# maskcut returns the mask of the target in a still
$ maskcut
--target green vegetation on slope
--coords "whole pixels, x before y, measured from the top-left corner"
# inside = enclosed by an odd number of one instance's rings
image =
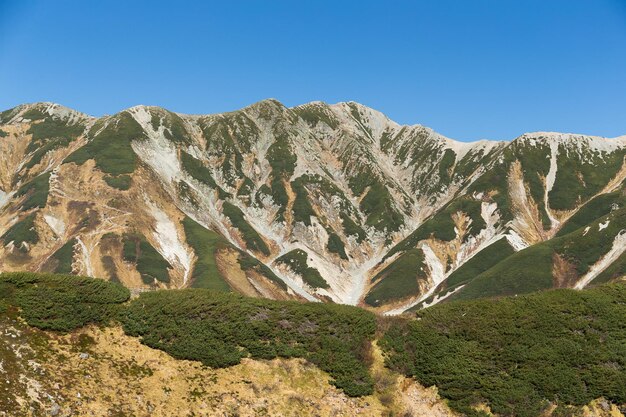
[[[187,242],[193,249],[196,255],[197,259],[191,275],[191,286],[197,288],[205,288],[226,291],[230,291],[230,287],[222,277],[217,267],[215,257],[217,250],[228,245],[227,241],[220,235],[211,230],[205,228],[190,218],[186,216],[183,220],[183,225]]]
[[[603,194],[596,197],[591,200],[583,206],[570,218],[566,222],[556,235],[557,237],[566,235],[588,225],[594,221],[608,214],[616,208],[622,208],[626,206],[626,190],[622,190],[607,194]]]
[[[136,264],[137,271],[140,273],[142,280],[145,284],[153,284],[155,280],[166,283],[170,282],[169,271],[172,268],[170,264],[142,235],[130,234],[126,234],[123,238],[123,257],[125,261]]]
[[[384,260],[399,252],[408,250],[415,247],[422,240],[427,239],[432,237],[444,241],[450,241],[456,238],[455,224],[452,217],[457,213],[465,213],[471,220],[471,224],[467,233],[464,238],[465,242],[470,236],[478,234],[486,225],[481,213],[481,202],[470,198],[462,197],[453,201],[427,220],[406,238],[395,246],[385,255]]]
[[[553,290],[525,296],[438,305],[418,312],[419,319],[390,327],[379,342],[387,356],[386,364],[393,369],[415,378],[425,386],[437,385],[440,394],[453,408],[470,416],[487,416],[485,412],[477,411],[472,407],[485,403],[495,414],[525,417],[538,417],[548,406],[548,401],[555,403],[560,407],[556,415],[566,415],[564,405],[582,406],[597,398],[603,397],[616,404],[626,404],[626,328],[623,321],[626,316],[626,285],[613,285],[585,291]]]
[[[335,129],[339,126],[339,122],[336,117],[328,107],[324,104],[309,104],[293,108],[293,111],[311,126],[314,127],[320,122],[324,123],[331,128]]]
[[[330,253],[334,253],[338,255],[343,259],[347,260],[348,257],[345,251],[345,244],[337,234],[333,232],[330,232],[327,244],[327,248]]]
[[[9,228],[1,237],[5,245],[9,244],[12,240],[16,247],[20,248],[23,242],[35,244],[40,240],[34,224],[36,213],[32,213]]]
[[[258,251],[267,256],[270,254],[269,248],[265,242],[255,229],[247,222],[241,209],[229,202],[224,202],[222,207],[223,214],[228,217],[232,225],[240,231],[247,246],[250,250]]]
[[[45,274],[19,273],[6,273],[0,275],[0,302],[20,308],[22,317],[31,325],[39,328],[66,332],[83,326],[90,323],[105,324],[119,313],[120,304],[128,300],[130,296],[128,289],[99,279],[72,276]]]
[[[293,222],[301,222],[307,226],[311,226],[311,217],[316,215],[308,199],[308,193],[305,187],[305,183],[307,179],[305,176],[299,177],[290,184],[295,195],[293,206]]]
[[[73,248],[76,243],[76,239],[72,239],[67,242],[50,257],[56,261],[55,269],[52,272],[60,274],[72,274]]]
[[[449,275],[445,282],[448,287],[455,287],[467,283],[475,277],[489,269],[509,256],[515,253],[514,249],[511,247],[506,238],[503,237],[482,250],[466,262],[459,268]]]
[[[241,268],[246,272],[254,270],[256,272],[262,275],[276,284],[282,289],[286,291],[289,289],[285,282],[276,275],[269,267],[248,254],[242,251],[239,252],[238,262]]]
[[[358,308],[331,304],[288,302],[243,297],[235,294],[199,289],[162,291],[143,293],[126,308],[122,317],[123,328],[129,335],[141,337],[142,342],[151,347],[163,350],[177,358],[195,360],[212,367],[227,367],[238,363],[244,357],[267,359],[278,357],[304,357],[330,374],[333,384],[351,396],[368,395],[374,390],[366,361],[369,341],[374,335],[376,323],[374,315]]]
[[[203,165],[201,161],[195,158],[186,152],[181,151],[181,162],[184,170],[192,177],[198,181],[218,191],[218,195],[221,200],[232,196],[219,186],[218,186],[208,168]]]
[[[295,249],[277,258],[275,262],[287,265],[295,273],[301,276],[304,282],[313,288],[328,288],[329,286],[316,268],[309,267],[307,261],[308,256],[306,252],[300,249]]]
[[[49,193],[50,183],[49,185],[51,173],[49,172],[40,175],[34,179],[23,185],[17,190],[16,195],[17,197],[26,196],[21,205],[21,210],[29,210],[35,208],[42,208],[46,206]]]
[[[590,267],[609,251],[612,246],[615,237],[626,223],[626,206],[588,224],[589,229],[580,228],[570,233],[526,248],[507,257],[469,282],[463,289],[451,296],[448,300],[464,300],[496,296],[522,294],[551,288],[555,286],[573,285],[575,280],[588,272]],[[553,264],[556,255],[570,264],[575,275],[569,277],[569,282],[559,282],[559,277],[553,275]],[[605,223],[606,227],[600,230],[600,225]]]
[[[503,238],[493,243],[476,254],[448,276],[439,286],[432,295],[419,304],[413,307],[410,311],[416,311],[424,307],[423,305],[431,303],[436,296],[440,296],[462,285],[465,285],[484,272],[488,270],[511,255],[515,253],[514,249],[511,247],[506,238]]]
[[[145,139],[145,134],[140,126],[128,112],[123,112],[106,120],[102,119],[91,128],[88,134],[90,141],[85,145],[71,154],[65,159],[66,163],[76,163],[80,165],[91,159],[95,160],[97,166],[102,172],[115,175],[130,174],[136,169],[137,157],[131,146],[131,141]],[[102,125],[108,122],[107,126]]]
[[[624,163],[625,151],[616,151],[612,153],[601,153],[597,151],[587,150],[584,155],[580,156],[576,153],[571,153],[561,145],[559,149],[560,156],[557,161],[557,174],[554,185],[549,194],[550,206],[558,210],[566,210],[570,209],[594,196],[598,192],[615,176]]]
[[[57,149],[66,147],[83,133],[85,129],[85,124],[81,123],[75,124],[69,124],[67,120],[52,117],[44,113],[37,109],[32,109],[24,113],[23,117],[35,121],[31,125],[27,133],[32,135],[32,139],[26,150],[31,156],[24,166],[27,170],[40,163],[44,156],[49,152]]]
[[[597,276],[589,285],[595,286],[617,280],[626,278],[626,252],[624,252],[619,258]]]
[[[120,175],[116,176],[106,175],[104,178],[105,182],[111,187],[124,191],[129,189],[132,181],[130,175]]]
[[[361,243],[366,238],[366,234],[364,230],[348,215],[346,213],[342,212],[340,216],[342,220],[342,225],[346,236],[356,236],[357,243]]]
[[[460,291],[451,296],[449,300],[462,300],[497,296],[522,294],[551,288],[553,284],[552,268],[554,249],[549,241],[526,248],[507,257],[473,279]]]
[[[280,207],[275,221],[284,221],[284,217],[286,208],[289,198],[284,184],[293,174],[297,160],[297,157],[293,151],[290,144],[289,137],[285,134],[279,134],[276,138],[275,142],[268,148],[267,159],[272,169],[270,188],[272,198],[275,204]]]
[[[375,284],[364,299],[365,303],[372,306],[378,306],[389,301],[399,300],[410,296],[418,294],[420,290],[419,282],[427,279],[425,268],[424,259],[424,254],[422,250],[415,248],[407,251],[401,255],[372,279]]]
[[[389,191],[381,182],[375,180],[371,185],[360,203],[360,209],[367,215],[366,224],[373,227],[377,230],[382,231],[386,231],[389,233],[397,231],[404,223],[403,217],[395,208],[393,202],[394,200]]]

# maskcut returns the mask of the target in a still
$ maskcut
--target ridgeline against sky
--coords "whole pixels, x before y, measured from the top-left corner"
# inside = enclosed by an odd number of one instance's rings
[[[526,131],[562,131],[613,137],[625,134],[626,86],[626,8],[622,0],[574,1],[424,1],[415,2],[329,1],[303,2],[277,1],[198,2],[179,5],[161,1],[57,2],[1,0],[0,6],[0,108],[6,109],[25,102],[53,101],[97,116],[112,114],[136,104],[159,105],[178,112],[207,114],[233,110],[271,96],[290,106],[318,100],[331,103],[354,100],[380,110],[396,121],[409,124],[421,123],[458,140],[511,139]]]

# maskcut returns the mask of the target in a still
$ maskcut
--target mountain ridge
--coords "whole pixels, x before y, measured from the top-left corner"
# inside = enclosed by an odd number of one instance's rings
[[[353,101],[342,101],[335,103],[330,103],[320,100],[316,100],[290,107],[285,106],[279,99],[269,97],[253,103],[242,108],[224,112],[212,113],[188,113],[172,111],[164,107],[153,105],[140,104],[134,105],[111,114],[104,114],[100,116],[96,116],[76,110],[72,108],[59,103],[48,101],[25,103],[15,106],[0,113],[8,112],[14,110],[24,107],[31,108],[45,106],[49,108],[57,108],[74,113],[90,119],[96,119],[113,116],[119,113],[136,108],[158,109],[167,111],[180,116],[195,118],[239,112],[265,102],[275,102],[286,108],[291,110],[302,107],[319,105],[332,107],[336,106],[353,104],[380,114],[394,124],[401,127],[425,128],[440,136],[460,144],[475,144],[483,142],[500,142],[509,143],[522,137],[546,136],[551,137],[565,136],[574,137],[585,137],[619,142],[626,141],[626,134],[613,137],[594,135],[572,132],[548,131],[532,131],[524,132],[510,139],[494,139],[484,138],[473,140],[461,140],[448,137],[439,133],[433,128],[419,123],[409,124],[402,124],[395,121],[380,111],[372,107]]]
[[[0,113],[2,164],[0,171],[0,234],[4,242],[0,270],[47,270],[70,264],[69,272],[117,279],[136,290],[159,286],[216,285],[249,295],[326,300],[351,304],[364,303],[387,312],[401,312],[433,297],[441,302],[451,291],[467,291],[457,285],[437,294],[437,289],[463,265],[500,240],[506,239],[505,254],[551,240],[566,222],[593,199],[624,190],[626,137],[610,139],[580,135],[539,132],[524,134],[511,141],[457,142],[421,125],[399,125],[380,112],[354,102],[331,104],[313,102],[289,108],[270,98],[233,112],[189,116],[153,106],[135,106],[110,116],[95,118],[53,103],[26,104]],[[560,252],[550,268],[573,270]],[[612,241],[621,230],[603,229]],[[615,197],[619,212],[623,208],[620,197]]]

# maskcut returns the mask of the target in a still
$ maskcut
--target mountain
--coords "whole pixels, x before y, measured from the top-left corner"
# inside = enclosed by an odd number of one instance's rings
[[[137,293],[154,288],[196,287],[236,291],[245,295],[278,299],[307,299],[366,306],[393,315],[448,300],[519,294],[554,287],[581,288],[619,279],[626,274],[626,137],[612,139],[560,133],[527,133],[511,141],[456,142],[420,125],[401,126],[375,110],[353,102],[330,105],[318,101],[289,109],[275,100],[266,100],[234,112],[211,115],[182,115],[157,107],[137,106],[100,119],[51,103],[26,104],[0,113],[0,272],[23,270],[88,275],[119,282]]]

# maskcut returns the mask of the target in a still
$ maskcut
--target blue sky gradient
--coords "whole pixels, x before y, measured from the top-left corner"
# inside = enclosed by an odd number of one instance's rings
[[[110,114],[137,104],[159,105],[182,113],[214,113],[237,109],[270,96],[290,107],[317,99],[328,102],[356,101],[379,110],[401,123],[426,125],[447,136],[460,140],[511,139],[524,132],[544,130],[582,133],[612,137],[626,134],[626,0],[572,0],[300,1],[68,1],[0,0],[0,108],[5,109],[24,102],[53,101],[95,115]]]

